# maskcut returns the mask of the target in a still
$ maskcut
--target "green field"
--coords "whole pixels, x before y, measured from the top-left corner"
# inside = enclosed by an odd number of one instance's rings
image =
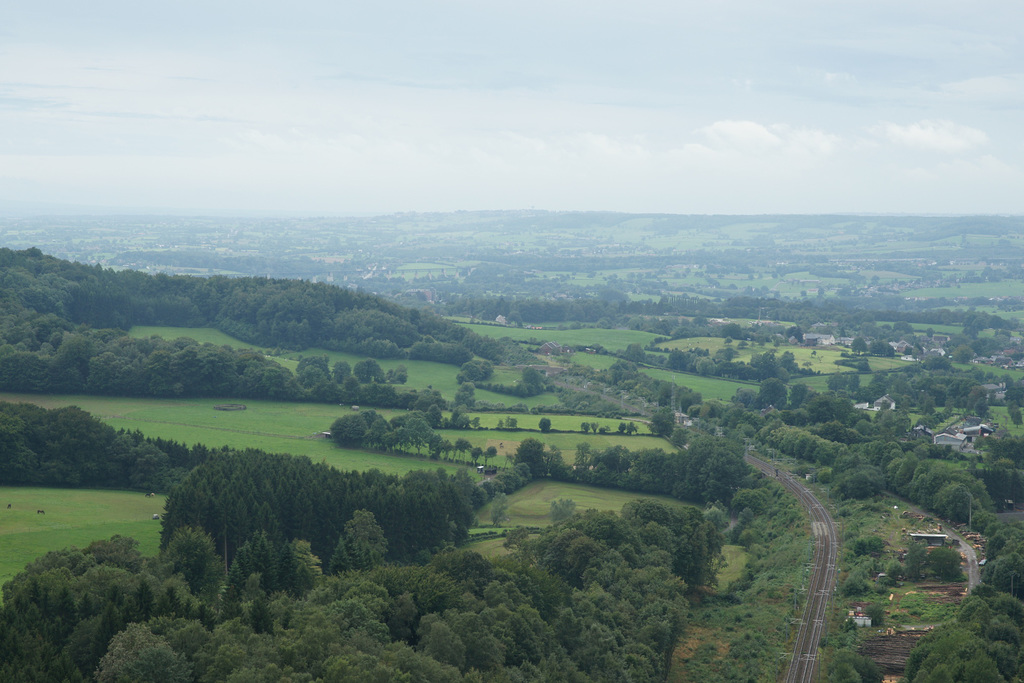
[[[259,348],[230,336],[214,328],[159,327],[155,326],[134,326],[127,332],[131,338],[147,339],[153,336],[168,340],[183,338],[192,339],[200,343],[208,343],[220,346],[228,346],[236,349]]]
[[[222,401],[212,399],[183,399],[179,400],[72,396],[29,395],[0,393],[0,400],[32,403],[48,408],[76,405],[115,428],[140,431],[147,436],[174,440],[189,445],[200,443],[213,447],[226,446],[239,449],[256,448],[271,452],[307,456],[315,462],[324,462],[339,469],[363,471],[374,468],[393,475],[415,470],[442,468],[453,471],[467,466],[402,455],[387,454],[339,448],[330,441],[316,436],[327,430],[336,418],[349,412],[348,408],[321,404],[262,401],[246,401],[247,411],[217,411],[212,407]]]
[[[505,537],[499,537],[497,538],[489,538],[479,541],[473,541],[463,547],[467,550],[473,551],[490,558],[504,556],[510,552],[504,547]]]
[[[385,372],[401,365],[408,370],[408,382],[404,385],[398,385],[398,389],[437,390],[449,400],[453,399],[458,388],[456,378],[459,368],[455,365],[419,360],[379,359],[378,363]],[[129,331],[130,336],[141,338],[155,336],[169,340],[185,337],[204,343],[230,346],[234,348],[252,348],[247,344],[212,328],[146,327],[137,326]],[[289,352],[279,356],[269,356],[274,360],[294,372],[301,357],[327,356],[330,365],[343,360],[353,366],[367,357],[354,354],[320,349],[310,349],[300,352]],[[520,398],[479,389],[475,393],[476,399],[489,402],[510,405],[521,403],[530,407],[555,404],[559,401],[552,393],[525,398]],[[496,368],[493,383],[513,383],[518,377],[519,371],[509,368]]]
[[[270,452],[306,456],[315,462],[324,462],[338,469],[364,471],[375,468],[387,473],[400,475],[413,470],[444,468],[450,472],[470,466],[420,457],[341,448],[320,436],[338,417],[351,412],[350,408],[323,404],[264,401],[245,401],[245,411],[218,411],[213,407],[223,401],[215,399],[156,399],[101,397],[78,395],[39,395],[0,393],[0,401],[32,403],[47,408],[75,405],[117,429],[137,430],[150,437],[172,440],[190,445],[200,443],[212,447],[255,448]],[[578,430],[582,421],[609,428],[608,434],[583,434],[576,431],[541,433],[538,428],[540,415],[475,413],[485,430],[437,430],[453,443],[463,437],[475,447],[495,446],[501,455],[512,452],[522,439],[535,438],[560,449],[567,460],[572,461],[577,443],[586,441],[599,450],[620,444],[631,450],[670,447],[664,440],[651,436],[645,424],[637,423],[640,430],[635,436],[620,435],[617,430],[620,420],[583,416],[549,416],[555,429]],[[493,429],[499,420],[515,416],[522,431]],[[380,414],[390,418],[396,411],[378,410]],[[498,458],[494,464],[505,465],[504,458]]]
[[[629,344],[638,343],[645,347],[660,336],[652,333],[632,330],[592,328],[570,329],[566,330],[548,329],[538,330],[491,325],[465,324],[465,326],[482,336],[498,338],[508,337],[518,341],[526,341],[535,340],[539,343],[553,341],[564,345],[588,347],[599,345],[611,351],[623,351]]]
[[[509,521],[502,526],[547,526],[551,524],[550,515],[550,505],[553,500],[569,498],[575,502],[577,511],[590,509],[619,511],[626,502],[638,499],[649,499],[661,501],[669,505],[681,507],[687,504],[667,496],[658,496],[547,480],[534,482],[508,496],[509,506]],[[490,503],[479,510],[478,520],[481,525],[491,526],[490,515]]]
[[[849,353],[849,349],[841,346],[815,347],[784,345],[777,347],[771,345],[753,344],[742,347],[735,343],[725,345],[725,339],[718,337],[682,338],[658,344],[661,349],[679,349],[683,350],[706,349],[712,355],[726,347],[731,347],[736,353],[734,360],[749,363],[753,355],[764,353],[769,350],[774,350],[777,358],[786,352],[793,353],[795,363],[801,368],[825,374],[849,371],[847,368],[835,365],[835,361],[841,359],[843,353]]]
[[[165,498],[159,495],[151,498],[137,492],[38,488],[0,487],[0,584],[5,583],[35,558],[51,550],[72,546],[83,548],[95,540],[106,539],[116,534],[132,537],[139,541],[139,549],[143,554],[154,555],[158,551],[161,522],[152,519],[152,514],[162,514]],[[46,514],[37,514],[37,510],[44,510]]]
[[[550,421],[552,430],[571,431],[575,432],[580,430],[581,422],[597,423],[599,428],[606,427],[612,435],[617,433],[618,425],[622,422],[635,422],[639,430],[638,435],[650,434],[646,423],[641,420],[627,418],[621,419],[599,417],[583,415],[564,415],[548,414],[542,415],[507,413],[479,413],[473,412],[466,414],[471,418],[479,418],[481,427],[496,430],[498,419],[506,420],[511,417],[516,419],[518,428],[523,429],[535,430],[539,429],[539,421],[545,417]]]
[[[704,399],[715,399],[728,401],[735,395],[737,390],[744,387],[758,389],[759,383],[745,382],[676,372],[654,368],[643,367],[641,372],[656,379],[686,387],[700,393]]]
[[[939,298],[943,297],[951,299],[963,297],[973,298],[980,297],[1024,296],[1024,283],[1018,280],[1006,280],[998,282],[963,283],[942,287],[927,287],[905,290],[908,296]]]
[[[725,566],[719,571],[718,575],[719,589],[727,589],[730,583],[740,578],[747,562],[747,553],[742,546],[730,545],[724,545],[722,550],[725,558]]]
[[[530,438],[539,440],[546,445],[559,448],[564,462],[571,464],[575,457],[576,445],[585,441],[599,451],[615,446],[622,446],[630,450],[636,450],[657,448],[668,449],[674,448],[665,440],[651,435],[645,431],[633,436],[625,436],[617,433],[601,434],[563,433],[542,433],[538,431],[480,430],[436,430],[439,434],[453,443],[458,439],[464,438],[474,447],[486,448],[491,446],[495,447],[499,456],[491,462],[501,467],[511,465],[512,461],[504,457],[512,455],[523,440]]]

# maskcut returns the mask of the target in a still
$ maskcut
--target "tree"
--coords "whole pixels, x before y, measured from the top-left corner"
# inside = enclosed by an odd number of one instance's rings
[[[363,416],[358,413],[349,413],[337,419],[332,423],[330,431],[332,440],[340,446],[347,447],[352,447],[359,446],[366,435],[368,427]]]
[[[670,435],[675,426],[675,412],[670,408],[662,408],[655,412],[651,419],[649,426],[650,431],[657,436],[666,437]]]
[[[1023,419],[1020,407],[1016,405],[1010,405],[1008,408],[1008,415],[1012,423],[1016,426],[1020,426],[1024,421],[1024,417]]]
[[[868,347],[866,342],[862,336],[857,336],[851,343],[851,352],[862,354],[867,353]]]
[[[465,438],[461,437],[457,438],[454,444],[454,449],[456,453],[461,454],[470,452],[472,449],[472,444]]]
[[[874,340],[869,347],[869,354],[871,355],[885,357],[893,357],[895,354],[895,349],[887,342],[883,340]]]
[[[543,433],[548,433],[551,429],[551,421],[548,417],[544,417],[540,419],[539,424],[540,431]]]
[[[385,381],[385,373],[375,359],[369,358],[357,362],[353,368],[353,374],[361,384],[367,384],[375,382],[382,383]]]
[[[351,367],[349,363],[345,361],[336,361],[332,367],[332,377],[337,384],[342,384],[351,374]]]
[[[365,510],[356,510],[351,520],[347,521],[331,561],[331,569],[332,573],[350,570],[361,570],[370,569],[381,564],[387,552],[388,544],[383,532],[372,512]]]
[[[772,406],[779,410],[784,409],[786,404],[787,387],[779,378],[771,377],[761,382],[758,394],[757,401],[758,405],[762,408],[766,408]]]
[[[506,494],[502,492],[495,495],[491,502],[491,509],[490,516],[493,526],[501,526],[501,523],[508,520],[508,509],[509,505]]]
[[[521,442],[517,448],[515,458],[516,464],[524,464],[528,466],[532,478],[535,479],[547,476],[547,467],[544,455],[544,444],[540,441],[534,438],[527,438]]]
[[[137,623],[132,623],[112,638],[105,654],[101,660],[96,672],[96,680],[105,683],[113,683],[124,680],[141,681],[165,681],[169,683],[185,682],[193,680],[191,666],[184,656],[174,651],[163,636],[154,635],[147,626]]]
[[[960,345],[953,350],[951,354],[951,359],[957,363],[969,363],[976,355],[973,349],[967,345]]]
[[[908,550],[904,560],[904,573],[907,579],[911,581],[917,581],[923,572],[928,558],[927,550],[924,544],[919,542],[911,542],[908,546]]]
[[[214,589],[222,582],[224,575],[223,563],[216,553],[213,541],[204,531],[190,527],[180,527],[174,531],[166,548],[162,551],[161,556],[170,563],[174,572],[182,574],[190,589],[197,595]]]
[[[570,499],[556,499],[551,502],[550,507],[550,514],[552,521],[556,523],[567,519],[573,515],[575,511],[576,505],[574,501]]]
[[[928,567],[940,580],[949,581],[956,581],[963,577],[960,567],[961,558],[958,552],[951,548],[940,547],[942,548],[934,548],[928,556]]]
[[[471,409],[475,404],[475,385],[471,382],[466,382],[459,385],[454,397],[454,406],[464,406]]]
[[[522,370],[520,383],[521,391],[520,396],[532,396],[544,392],[544,376],[536,369],[528,366]]]
[[[408,371],[405,365],[401,364],[392,370],[389,370],[386,374],[386,378],[389,383],[400,384],[406,384],[408,377]]]

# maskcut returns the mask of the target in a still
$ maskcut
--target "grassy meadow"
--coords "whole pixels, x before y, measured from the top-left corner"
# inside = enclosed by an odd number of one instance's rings
[[[408,372],[408,382],[404,385],[397,385],[399,389],[438,390],[449,400],[453,399],[458,388],[456,378],[459,368],[454,365],[420,360],[378,359],[378,363],[385,372],[404,365]],[[229,346],[233,348],[252,348],[252,346],[212,328],[147,327],[138,325],[129,331],[130,336],[140,338],[155,336],[169,340],[185,337],[204,343]],[[320,349],[309,349],[301,352],[288,352],[278,356],[268,356],[294,373],[302,357],[327,356],[331,365],[342,360],[353,366],[367,357],[354,354]],[[479,400],[510,405],[521,403],[530,407],[557,404],[557,397],[550,393],[527,398],[520,398],[478,389],[474,396]],[[497,368],[492,382],[511,384],[519,378],[519,371],[509,368]]]
[[[754,382],[748,382],[676,372],[670,370],[641,367],[641,372],[654,378],[679,385],[701,393],[704,399],[716,399],[724,401],[730,400],[739,388],[748,387],[757,390],[760,384]]]
[[[306,456],[315,462],[323,462],[342,470],[366,470],[374,468],[390,474],[402,474],[414,470],[442,468],[453,471],[467,466],[408,456],[338,448],[332,441],[318,437],[319,433],[328,430],[335,419],[348,412],[348,408],[323,404],[264,401],[246,401],[247,411],[216,411],[213,406],[224,401],[213,399],[157,399],[11,394],[0,393],[0,400],[32,403],[48,408],[76,405],[117,429],[137,430],[150,437],[170,439],[190,445],[200,443],[213,447],[256,448],[271,452]]]
[[[413,470],[444,468],[452,473],[469,465],[433,460],[423,457],[341,448],[319,434],[328,430],[335,419],[350,412],[350,408],[325,404],[245,400],[245,411],[220,411],[213,408],[223,399],[158,399],[103,397],[80,395],[41,395],[0,393],[0,401],[32,403],[47,408],[78,406],[116,429],[137,430],[150,437],[172,440],[190,445],[200,443],[211,447],[256,448],[271,452],[305,456],[316,462],[324,462],[338,469],[363,471],[375,468],[387,473],[400,475]],[[560,449],[567,460],[572,461],[577,443],[586,442],[599,449],[620,445],[632,450],[669,447],[665,441],[650,434],[646,424],[638,422],[639,432],[633,436],[620,435],[617,430],[620,420],[583,416],[548,416],[555,430],[579,430],[582,421],[608,428],[608,434],[583,434],[577,431],[543,433],[538,430],[541,416],[525,414],[469,413],[470,417],[479,417],[482,430],[437,430],[453,443],[463,437],[475,447],[496,446],[500,455],[511,454],[523,439],[534,438]],[[512,417],[517,419],[519,430],[496,430],[497,422]],[[386,418],[396,411],[378,410]],[[493,464],[505,465],[504,457]]]
[[[152,514],[162,514],[165,498],[160,495],[150,498],[139,492],[23,487],[0,487],[0,584],[5,583],[35,558],[51,550],[72,546],[83,548],[91,542],[118,534],[135,538],[143,555],[155,555],[159,546],[160,522],[152,519]],[[38,514],[36,510],[44,510],[46,514]]]
[[[591,347],[599,345],[611,351],[623,351],[629,344],[638,343],[645,347],[660,336],[652,333],[633,330],[589,328],[571,329],[544,329],[540,330],[477,324],[465,324],[465,326],[482,336],[498,338],[508,337],[518,341],[527,341],[534,340],[540,343],[552,341],[565,345]]]
[[[667,496],[658,496],[549,480],[533,482],[508,496],[509,506],[509,520],[502,525],[507,527],[524,526],[542,527],[551,525],[550,504],[555,499],[572,499],[576,504],[576,510],[581,511],[589,509],[619,511],[626,502],[638,499],[648,499],[657,500],[671,506],[682,507],[688,504]],[[490,512],[492,507],[488,504],[478,511],[478,521],[483,526],[491,526]]]

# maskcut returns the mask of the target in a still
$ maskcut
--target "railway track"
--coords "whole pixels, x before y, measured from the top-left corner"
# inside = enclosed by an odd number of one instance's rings
[[[746,461],[768,476],[775,478],[802,503],[809,513],[814,543],[814,550],[807,587],[807,597],[794,643],[790,665],[783,680],[787,683],[808,683],[817,680],[819,665],[818,651],[820,642],[827,631],[827,606],[834,593],[839,538],[836,527],[828,511],[812,493],[790,473],[779,470],[769,463],[747,454]]]

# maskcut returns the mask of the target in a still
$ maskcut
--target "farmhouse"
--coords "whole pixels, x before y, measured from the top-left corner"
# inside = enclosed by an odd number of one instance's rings
[[[875,410],[882,410],[887,405],[889,410],[896,410],[896,405],[895,400],[887,394],[874,401],[873,406]]]
[[[564,355],[573,353],[572,347],[564,346],[554,341],[550,341],[545,343],[539,348],[539,352],[544,355]]]
[[[979,438],[983,438],[991,434],[995,431],[993,427],[987,424],[980,424],[978,425],[963,427],[962,433],[963,435],[969,443]]]
[[[854,407],[861,410],[878,411],[882,410],[884,406],[888,406],[888,410],[895,410],[896,408],[895,400],[887,394],[870,404],[865,402],[855,404]]]
[[[822,346],[831,346],[836,344],[836,338],[831,334],[805,333],[803,336],[804,344],[811,346],[815,345]]]
[[[964,435],[959,433],[951,434],[943,432],[934,436],[933,441],[933,445],[945,446],[953,448],[957,450],[964,450],[969,442]]]
[[[930,439],[934,439],[934,432],[927,427],[921,424],[918,424],[908,432],[908,436],[915,438],[920,438],[925,437]]]

